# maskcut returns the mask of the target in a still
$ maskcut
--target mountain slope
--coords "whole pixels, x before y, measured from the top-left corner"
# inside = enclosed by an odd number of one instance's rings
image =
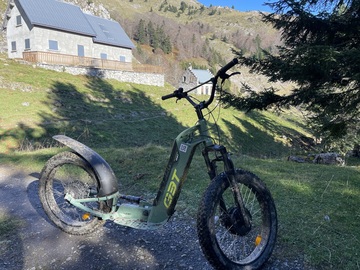
[[[139,60],[150,64],[163,65],[168,72],[166,79],[175,86],[181,77],[183,68],[190,63],[194,66],[200,66],[215,69],[233,58],[232,48],[239,49],[250,54],[261,54],[261,48],[271,51],[276,53],[276,46],[280,44],[280,34],[269,25],[264,24],[261,20],[261,15],[257,12],[241,12],[227,8],[215,7],[207,8],[195,1],[148,1],[138,0],[126,1],[102,0],[103,5],[107,7],[112,17],[120,22],[130,36],[135,39],[138,24],[141,19],[146,22],[150,21],[156,25],[160,25],[169,36],[173,46],[172,54],[165,54],[160,51],[153,51],[147,47],[139,46],[135,54]],[[266,81],[265,77],[259,80],[250,78],[250,81]]]

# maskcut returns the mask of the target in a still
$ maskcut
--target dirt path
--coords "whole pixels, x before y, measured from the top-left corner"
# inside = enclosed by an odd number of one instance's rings
[[[126,270],[143,269],[211,269],[200,249],[196,234],[196,224],[194,220],[189,221],[181,220],[176,217],[162,228],[156,231],[142,231],[124,227],[107,222],[104,227],[97,232],[86,236],[77,236],[66,234],[53,225],[47,218],[42,209],[38,196],[38,172],[26,173],[14,167],[0,165],[0,214],[20,220],[21,226],[11,235],[0,235],[0,269],[12,270],[27,269],[35,270],[40,269],[122,269]],[[264,269],[278,270],[287,269],[304,269],[302,260],[290,260],[281,257],[281,252],[278,248]]]

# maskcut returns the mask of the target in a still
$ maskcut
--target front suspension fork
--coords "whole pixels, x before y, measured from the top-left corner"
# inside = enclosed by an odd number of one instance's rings
[[[235,176],[236,171],[233,163],[225,147],[221,145],[214,145],[205,148],[202,153],[203,156],[208,169],[208,173],[211,180],[217,175],[217,167],[216,163],[219,161],[223,162],[225,171],[230,184],[236,207],[240,210],[241,213],[240,218],[246,228],[251,228],[251,219],[245,206],[243,199],[236,181]],[[209,152],[221,153],[219,157],[217,154],[214,160],[210,160],[209,156]],[[228,212],[224,201],[221,197],[220,202],[220,206],[224,211]]]

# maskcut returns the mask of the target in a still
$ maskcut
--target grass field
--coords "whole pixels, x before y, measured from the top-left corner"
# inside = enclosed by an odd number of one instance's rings
[[[120,181],[121,188],[132,195],[143,195],[150,198],[154,196],[162,177],[174,137],[185,128],[194,124],[197,118],[190,105],[180,101],[175,104],[175,100],[161,101],[161,96],[174,90],[170,85],[162,88],[123,83],[82,76],[76,76],[39,69],[2,59],[0,63],[0,163],[13,164],[38,172],[50,156],[65,149],[58,147],[51,138],[54,134],[64,134],[81,141],[101,154],[111,165]],[[306,153],[296,139],[308,134],[295,110],[279,115],[269,112],[254,112],[247,114],[218,106],[208,118],[214,125],[213,134],[232,151],[235,164],[258,175],[267,184],[273,195],[277,207],[279,222],[278,244],[290,258],[303,255],[309,267],[317,269],[359,269],[360,231],[359,227],[360,215],[359,208],[360,188],[359,165],[341,167],[293,163],[286,160],[287,155]],[[185,217],[195,216],[198,201],[209,180],[198,152],[195,157],[177,207],[178,212]],[[0,236],[12,226],[8,217],[0,217]],[[217,131],[214,124],[215,120],[221,131]]]

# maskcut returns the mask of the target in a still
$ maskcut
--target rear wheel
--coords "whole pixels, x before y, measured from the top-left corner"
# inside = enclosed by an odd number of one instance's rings
[[[242,218],[240,210],[234,202],[234,197],[227,174],[223,173],[215,177],[205,192],[200,204],[197,225],[199,241],[203,251],[209,262],[217,269],[258,269],[267,261],[271,254],[275,245],[277,230],[277,216],[274,202],[269,191],[261,180],[255,175],[249,172],[240,170],[236,170],[235,178],[245,205],[245,211],[250,220],[250,226],[246,226]]]
[[[96,197],[99,189],[99,183],[95,175],[93,170],[87,161],[78,155],[72,152],[62,152],[50,158],[42,170],[39,182],[39,196],[45,212],[51,221],[64,231],[68,233],[80,235],[92,232],[105,222],[83,211],[71,204],[64,198],[66,194],[70,194],[74,199],[82,199]],[[89,202],[83,204],[90,208],[100,210],[104,208],[104,203],[100,202]]]

